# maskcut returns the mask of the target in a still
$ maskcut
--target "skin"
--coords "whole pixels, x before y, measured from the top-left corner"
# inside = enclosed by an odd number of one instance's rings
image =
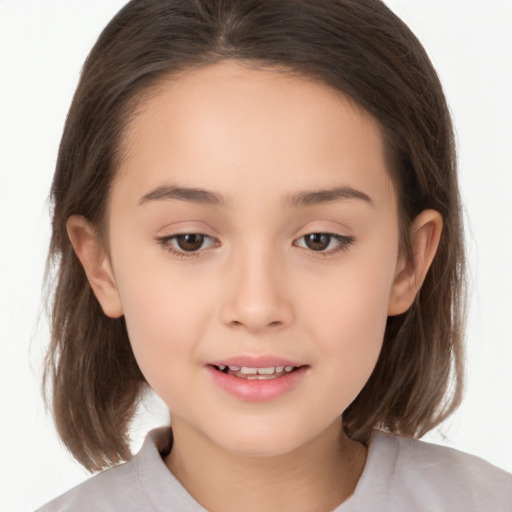
[[[382,140],[377,123],[338,92],[301,78],[269,70],[249,69],[232,60],[187,72],[161,88],[140,106],[137,117],[128,125],[124,141],[126,153],[110,195],[107,246],[103,247],[95,228],[83,217],[70,217],[67,231],[106,315],[113,317],[124,315],[135,356],[150,386],[169,406],[175,441],[165,463],[198,502],[210,511],[330,511],[352,494],[366,462],[366,447],[347,438],[342,429],[341,415],[366,383],[378,358],[388,315],[402,314],[413,302],[437,248],[443,222],[436,211],[424,211],[410,227],[413,261],[407,261],[399,252],[398,206],[394,187],[385,164]],[[233,397],[213,382],[207,363],[237,356],[273,355],[296,361],[307,367],[297,386],[275,399],[256,402]],[[352,194],[318,204],[289,205],[285,200],[298,192],[332,189],[347,186]],[[169,197],[169,187],[203,188],[224,198],[218,205]],[[207,234],[199,250],[184,255],[173,235]],[[332,233],[344,237],[340,243],[332,236],[325,250],[313,250],[304,236],[314,233]]]

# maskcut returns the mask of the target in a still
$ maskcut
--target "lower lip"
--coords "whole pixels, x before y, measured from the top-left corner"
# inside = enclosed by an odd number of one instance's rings
[[[305,376],[307,367],[303,366],[296,370],[279,377],[271,379],[260,380],[256,379],[246,379],[223,373],[215,369],[212,365],[206,366],[211,375],[215,383],[228,393],[242,400],[254,402],[262,402],[274,400],[286,394],[296,387],[302,380]]]

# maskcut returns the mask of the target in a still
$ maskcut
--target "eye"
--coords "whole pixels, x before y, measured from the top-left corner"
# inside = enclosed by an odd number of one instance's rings
[[[354,237],[340,235],[331,233],[310,233],[298,239],[296,245],[319,253],[323,255],[330,255],[347,249],[354,241]]]
[[[199,252],[213,246],[217,243],[213,238],[201,233],[187,233],[183,234],[178,234],[167,236],[157,238],[157,242],[169,252],[172,254],[181,258],[194,257]]]

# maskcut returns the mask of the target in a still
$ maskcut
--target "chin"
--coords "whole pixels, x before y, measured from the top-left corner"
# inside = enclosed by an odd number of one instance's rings
[[[222,432],[218,432],[216,439],[210,438],[213,442],[232,455],[246,457],[277,457],[286,455],[309,445],[320,435],[323,429],[306,428],[298,422],[294,424],[274,424],[270,422],[253,422],[249,426],[238,425],[237,428],[226,429]]]
[[[280,436],[255,436],[248,438],[231,439],[224,447],[225,450],[235,456],[257,458],[267,458],[283,456],[293,452],[301,446],[301,443],[289,438],[285,439]]]

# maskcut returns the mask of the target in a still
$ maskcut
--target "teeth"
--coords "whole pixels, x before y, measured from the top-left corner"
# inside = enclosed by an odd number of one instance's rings
[[[245,375],[271,375],[277,372],[282,373],[282,367],[278,367],[280,371],[275,367],[259,368],[241,367],[239,371]],[[294,369],[293,365],[288,367],[284,367],[284,370],[289,373]]]
[[[245,375],[255,375],[258,373],[258,369],[257,368],[241,367],[240,372],[241,373]]]
[[[270,375],[274,373],[275,373],[275,367],[270,367],[268,368],[258,368],[258,370],[257,371],[259,375]]]
[[[217,366],[220,371],[226,371],[227,368],[229,371],[234,373],[238,373],[250,379],[259,378],[267,378],[270,376],[283,373],[289,373],[293,371],[295,367],[293,366],[288,366],[268,367],[262,368],[246,367],[242,367],[234,365],[227,366],[222,364]]]

